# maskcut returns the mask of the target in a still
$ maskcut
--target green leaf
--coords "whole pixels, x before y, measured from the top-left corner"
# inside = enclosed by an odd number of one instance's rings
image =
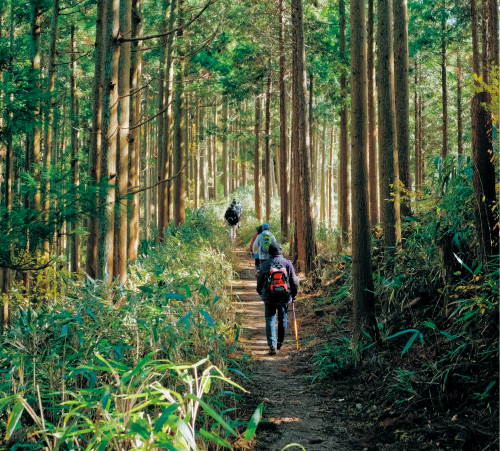
[[[166,300],[172,299],[177,300],[183,300],[186,296],[181,294],[173,293],[165,293],[164,296]]]
[[[135,375],[141,372],[143,367],[149,362],[155,353],[155,351],[152,351],[140,361],[138,363],[134,369],[123,376],[122,380],[125,384]]]
[[[258,425],[262,417],[263,406],[262,402],[256,409],[253,414],[249,422],[244,436],[245,440],[250,441],[254,436]]]
[[[148,440],[150,436],[150,433],[148,429],[148,423],[143,419],[139,418],[130,424],[130,422],[128,426],[131,433],[140,435],[144,440]]]
[[[17,425],[19,421],[24,410],[24,409],[23,405],[21,401],[18,401],[13,408],[8,420],[8,422],[6,430],[6,440],[9,440]]]
[[[419,333],[417,330],[410,338],[404,348],[401,353],[401,355],[404,355],[408,350],[411,346],[419,334]]]
[[[67,333],[69,329],[69,325],[65,325],[62,329],[61,334],[60,336],[63,337],[67,336]]]
[[[472,274],[474,275],[474,273],[465,263],[465,262],[458,257],[454,252],[453,254],[459,263],[465,268]]]
[[[229,444],[223,439],[217,435],[213,433],[207,431],[202,428],[201,430],[200,428],[200,434],[204,437],[216,444],[222,446],[226,448],[231,449],[231,445]]]
[[[91,311],[90,309],[86,308],[85,309],[85,310],[97,323],[98,321],[96,317]]]
[[[142,292],[152,294],[154,293],[154,289],[149,285],[143,285],[138,287]]]
[[[209,324],[213,327],[215,327],[215,325],[211,317],[206,311],[201,309],[200,312],[205,318]]]
[[[406,329],[408,330],[401,331],[394,334],[386,338],[389,339],[394,338],[398,336],[403,335],[403,334],[413,332],[413,333],[418,332],[416,329]]]
[[[188,297],[192,297],[192,293],[190,287],[187,285],[183,285],[183,287],[186,291],[186,296]]]
[[[187,394],[187,397],[196,401],[201,405],[206,413],[207,413],[229,432],[236,436],[239,436],[230,425],[211,407],[204,401],[193,394]]]
[[[101,405],[104,410],[107,410],[107,406],[111,393],[111,391],[109,387],[107,387],[104,395],[101,400]]]
[[[188,321],[188,320],[193,314],[194,313],[189,313],[187,314],[178,321],[178,325],[182,324]]]
[[[154,431],[155,434],[158,433],[167,422],[172,413],[176,411],[178,407],[178,404],[174,403],[176,404],[172,404],[165,409],[163,410],[161,415],[158,419],[155,424]]]
[[[179,419],[177,423],[177,429],[178,433],[180,433],[192,450],[197,450],[197,448],[194,437],[192,433],[192,432],[184,421],[185,420]]]

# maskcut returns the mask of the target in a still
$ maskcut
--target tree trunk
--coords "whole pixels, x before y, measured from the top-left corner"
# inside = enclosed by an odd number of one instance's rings
[[[328,216],[329,228],[332,229],[333,225],[333,210],[332,212],[333,204],[334,191],[333,186],[333,164],[334,142],[334,125],[332,125],[331,132],[331,142],[329,159],[328,180]]]
[[[406,192],[402,190],[401,211],[401,216],[411,216],[410,193],[412,189],[410,166],[410,139],[409,108],[410,99],[409,96],[409,62],[408,33],[407,0],[394,0],[394,32],[395,36],[394,43],[395,98],[396,116],[396,125],[397,145],[400,185]]]
[[[349,215],[348,192],[349,181],[348,172],[348,161],[349,157],[348,142],[348,128],[347,89],[346,66],[347,67],[345,25],[346,20],[345,11],[345,0],[339,0],[339,13],[340,17],[339,26],[340,56],[342,63],[340,75],[340,92],[341,96],[340,127],[339,169],[339,191],[338,195],[339,207],[339,220],[341,235],[341,241],[344,246],[348,244],[350,216]],[[337,251],[341,253],[340,241],[337,244]]]
[[[200,158],[201,166],[201,182],[200,193],[204,206],[207,202],[209,197],[208,192],[208,163],[207,146],[207,142],[205,134],[205,118],[206,98],[204,94],[202,98],[203,102],[200,106],[200,112],[199,123],[200,129],[198,130],[201,156]]]
[[[216,200],[218,196],[217,178],[218,168],[217,159],[218,161],[218,137],[216,132],[212,137],[213,143],[213,198]],[[215,130],[217,130],[218,115],[217,114],[217,103],[215,100],[214,109],[214,122]]]
[[[262,204],[261,200],[260,179],[260,175],[261,171],[260,166],[260,133],[261,111],[261,100],[258,94],[255,100],[255,140],[254,163],[254,174],[255,196],[255,209],[256,217],[260,223],[262,219]]]
[[[198,98],[195,105],[195,118],[192,124],[194,128],[192,132],[192,137],[193,145],[192,150],[194,161],[193,175],[194,183],[194,208],[196,211],[199,207],[200,189],[200,143],[198,135],[199,133],[199,126],[200,122],[199,111],[200,111],[199,98]]]
[[[443,5],[441,24],[441,30],[442,34],[441,39],[441,71],[442,93],[442,134],[443,138],[442,147],[442,153],[443,165],[448,153],[448,134],[447,119],[448,113],[447,106],[448,102],[447,83],[447,68],[446,37],[446,18],[445,9]]]
[[[78,200],[80,179],[79,172],[80,163],[78,158],[79,148],[79,122],[76,74],[76,52],[75,25],[71,25],[71,72],[70,87],[71,109],[71,145],[72,157],[71,161],[72,173],[72,181],[75,200],[75,209],[79,211],[79,204]],[[78,228],[78,223],[75,219],[71,224],[70,228],[71,232],[71,271],[77,278],[80,270],[80,261],[81,257],[80,244],[80,235],[74,231]]]
[[[493,152],[493,147],[491,121],[491,114],[484,109],[483,105],[490,102],[489,94],[484,91],[473,96],[471,107],[472,123],[472,148],[473,170],[473,184],[475,196],[474,204],[476,220],[476,232],[478,236],[480,254],[484,258],[499,254],[498,212],[495,185],[496,178],[494,162],[492,158]]]
[[[141,79],[142,55],[142,41],[136,41],[132,43],[131,62],[131,84],[132,94],[131,98],[130,143],[130,183],[132,191],[139,189],[140,153],[140,143],[141,129],[138,125],[141,119],[141,92],[139,91]],[[139,220],[140,218],[139,193],[135,193],[130,196],[129,200],[130,216],[128,252],[128,260],[134,261],[138,258],[139,235]],[[142,35],[142,5],[141,0],[132,0],[132,37],[136,37]]]
[[[379,149],[381,161],[381,190],[380,194],[383,201],[383,207],[382,224],[384,232],[384,239],[386,247],[393,248],[396,244],[396,207],[393,196],[392,189],[396,184],[395,163],[396,144],[395,127],[395,109],[394,92],[392,39],[392,0],[379,0],[378,11],[378,57],[377,74],[378,96]]]
[[[377,176],[378,168],[376,150],[376,138],[375,131],[376,127],[375,118],[375,97],[374,74],[374,0],[368,0],[367,45],[367,66],[368,88],[368,136],[369,170],[369,185],[370,207],[370,223],[373,228],[379,221],[379,207],[377,181]]]
[[[353,215],[352,220],[352,291],[354,319],[353,344],[358,344],[362,339],[364,330],[371,335],[376,334],[376,324],[374,314],[374,288],[372,276],[370,223],[369,208],[367,161],[367,131],[368,115],[367,80],[365,18],[365,0],[351,0],[351,86],[352,90],[351,103],[351,130],[353,187],[352,194]]]
[[[419,116],[418,112],[419,108],[419,98],[418,71],[418,66],[417,59],[415,59],[414,76],[415,91],[414,94],[414,135],[415,137],[414,142],[415,164],[415,189],[417,192],[420,187],[420,160],[419,137]]]
[[[489,0],[490,9],[490,13],[491,29],[490,35],[491,33],[490,41],[491,39],[491,53],[490,57],[493,65],[500,66],[500,58],[499,49],[500,45],[499,30],[499,0]]]
[[[303,217],[303,236],[298,235],[299,244],[302,240],[305,245],[305,271],[306,275],[310,273],[314,270],[316,256],[317,252],[314,227],[313,206],[314,197],[311,191],[311,176],[310,145],[308,133],[308,123],[306,115],[306,102],[307,84],[305,68],[305,52],[304,35],[303,12],[302,0],[292,0],[292,9],[294,13],[292,16],[293,26],[296,30],[296,43],[297,59],[296,63],[298,100],[298,109],[296,113],[298,116],[299,140],[299,154],[298,152],[301,179],[300,180],[302,195],[301,213]]]
[[[229,172],[230,170],[229,165],[228,142],[228,97],[226,94],[223,98],[222,119],[222,138],[223,162],[222,166],[223,172],[223,189],[224,197],[227,198],[229,197]]]
[[[185,221],[185,148],[186,144],[185,129],[187,125],[185,119],[185,109],[184,76],[185,61],[182,52],[176,60],[175,81],[175,96],[173,114],[174,118],[173,143],[174,183],[174,221],[177,226]],[[178,5],[178,28],[177,37],[182,39],[184,22],[183,11],[183,6],[184,0],[179,0]]]
[[[490,12],[489,6],[490,0],[482,0],[482,72],[483,82],[487,84],[489,83],[489,73],[491,58],[491,44],[490,35],[491,31]]]
[[[285,80],[286,66],[284,43],[285,38],[284,9],[283,0],[279,0],[279,22],[280,26],[279,39],[279,78],[280,100],[280,148],[279,152],[280,156],[280,178],[281,216],[281,232],[283,242],[287,242],[289,234],[289,206],[288,202],[289,190],[289,185],[288,168],[287,164],[288,160],[287,149],[287,123],[286,100],[286,84]]]
[[[115,216],[114,212],[116,195],[115,189],[117,173],[118,115],[118,69],[120,53],[120,46],[118,41],[119,31],[119,12],[120,0],[110,0],[107,6],[106,23],[106,49],[105,53],[103,95],[102,105],[103,111],[102,124],[103,148],[101,166],[106,175],[106,195],[101,199],[104,203],[104,213],[100,219],[98,231],[98,246],[99,252],[97,272],[97,277],[103,281],[107,275],[107,282],[111,283],[113,274],[114,238],[114,226]]]
[[[114,252],[117,257],[114,268],[114,278],[119,277],[120,283],[125,283],[127,279],[127,246],[128,242],[127,229],[128,225],[127,210],[127,197],[129,182],[129,136],[130,114],[130,84],[131,62],[131,42],[122,42],[120,50],[119,71],[118,79],[120,110],[119,147],[118,159],[119,167],[119,176],[118,180],[119,192],[118,203],[119,201],[119,207],[116,211],[118,215],[117,222],[117,239],[118,249]],[[132,7],[131,0],[120,0],[119,35],[128,37],[131,33],[132,21]]]
[[[102,101],[104,77],[105,26],[107,6],[107,0],[98,0],[97,5],[96,34],[95,55],[94,59],[95,63],[94,77],[92,91],[92,128],[90,142],[89,171],[91,181],[96,187],[100,183],[102,174],[101,162],[102,146]],[[97,215],[92,214],[89,219],[89,232],[87,244],[86,274],[93,279],[97,278],[98,251],[98,219]],[[103,194],[100,189],[96,189],[96,209],[99,214],[101,211],[101,203],[103,200]]]
[[[265,106],[265,131],[264,135],[265,143],[265,186],[266,192],[265,196],[266,202],[266,221],[270,222],[271,216],[271,202],[272,192],[271,169],[271,160],[270,137],[270,107],[271,85],[271,73],[270,66],[267,79],[267,84]]]
[[[460,55],[460,51],[457,47],[457,70],[456,68],[457,76],[457,137],[458,157],[462,156],[463,152],[463,132],[462,109],[462,77],[463,79],[462,71],[462,67]]]
[[[323,124],[323,137],[321,159],[321,174],[320,181],[321,179],[320,188],[320,221],[325,223],[326,217],[326,187],[325,183],[326,161],[326,126],[327,125]]]

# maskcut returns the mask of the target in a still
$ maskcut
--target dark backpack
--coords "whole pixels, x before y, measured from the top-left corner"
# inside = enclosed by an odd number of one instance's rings
[[[278,304],[285,304],[289,302],[291,292],[286,267],[279,261],[273,261],[271,262],[270,273],[267,283],[267,293],[270,299],[271,300]]]
[[[262,242],[261,247],[263,252],[267,254],[269,251],[269,247],[272,241],[272,236],[271,232],[267,231],[262,232]]]

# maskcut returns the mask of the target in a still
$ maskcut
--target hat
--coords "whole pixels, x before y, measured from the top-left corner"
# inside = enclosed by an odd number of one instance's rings
[[[269,246],[269,253],[270,257],[272,257],[277,256],[282,254],[282,247],[280,243],[276,242],[272,242]]]
[[[270,228],[268,223],[264,223],[262,226],[263,231],[265,230],[269,230],[269,228]]]

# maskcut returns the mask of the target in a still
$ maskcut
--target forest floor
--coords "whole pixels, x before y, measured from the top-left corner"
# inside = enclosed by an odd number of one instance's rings
[[[245,372],[249,379],[240,382],[250,393],[246,395],[243,411],[239,416],[247,421],[254,410],[260,403],[264,402],[263,417],[250,449],[256,451],[279,451],[289,444],[300,444],[307,451],[318,451],[355,450],[364,448],[357,440],[353,440],[343,420],[335,415],[336,410],[343,408],[346,404],[345,394],[330,393],[325,397],[324,387],[317,384],[311,384],[312,373],[311,369],[312,347],[317,340],[315,324],[303,320],[299,301],[295,304],[299,334],[299,348],[297,352],[293,326],[293,314],[291,308],[288,313],[287,338],[282,348],[274,356],[270,356],[265,333],[264,305],[256,291],[256,281],[253,261],[246,250],[236,249],[238,263],[236,269],[240,279],[234,281],[232,288],[236,304],[237,321],[242,325],[240,345],[251,360],[249,367]],[[294,446],[287,449],[300,450],[300,446]]]

